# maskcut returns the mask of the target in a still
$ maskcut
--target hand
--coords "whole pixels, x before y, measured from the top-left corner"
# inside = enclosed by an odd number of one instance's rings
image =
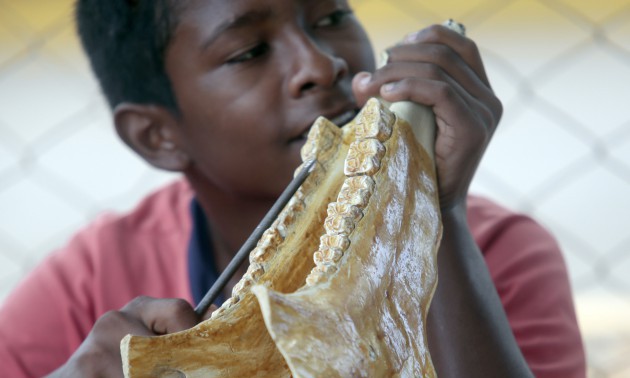
[[[155,299],[147,297],[138,297],[126,305],[119,311],[110,311],[98,319],[88,336],[66,364],[51,374],[49,377],[82,377],[86,378],[101,377],[123,377],[122,365],[120,353],[120,343],[123,337],[129,334],[150,336],[167,334],[184,330],[195,326],[199,320],[193,308],[186,301],[179,299]]]
[[[435,155],[439,185],[440,205],[444,211],[459,207],[465,210],[465,200],[472,178],[502,114],[502,106],[490,87],[479,52],[473,41],[443,26],[434,25],[416,33],[409,34],[402,43],[389,49],[389,58],[386,65],[372,74],[360,72],[353,80],[353,90],[359,104],[363,104],[371,97],[378,96],[390,102],[410,101],[432,107],[435,114],[437,127],[435,146]]]

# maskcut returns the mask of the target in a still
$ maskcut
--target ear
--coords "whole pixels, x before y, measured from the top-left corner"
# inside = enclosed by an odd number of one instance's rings
[[[159,106],[128,103],[121,103],[114,110],[114,122],[118,134],[124,142],[152,166],[169,171],[183,172],[190,163],[190,159],[183,148],[179,135],[180,130],[177,118],[167,109]]]

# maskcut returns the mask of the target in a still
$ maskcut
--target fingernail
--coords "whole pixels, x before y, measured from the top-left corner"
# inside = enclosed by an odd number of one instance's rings
[[[371,74],[367,73],[363,73],[359,74],[359,80],[358,82],[360,87],[366,87],[369,83],[371,80]]]
[[[385,92],[390,92],[394,90],[396,88],[397,84],[398,83],[389,83],[382,86],[382,90]]]
[[[420,31],[416,31],[406,35],[403,40],[404,43],[413,43],[418,41],[420,33]]]

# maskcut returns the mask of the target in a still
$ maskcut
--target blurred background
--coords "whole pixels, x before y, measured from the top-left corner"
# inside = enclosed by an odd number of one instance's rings
[[[579,320],[586,343],[591,377],[630,377],[630,259],[630,31],[630,0],[601,1],[581,0],[353,0],[354,8],[366,25],[378,51],[394,43],[406,33],[452,17],[467,25],[469,36],[476,40],[483,54],[491,81],[506,109],[502,123],[476,177],[472,191],[489,196],[506,206],[532,215],[555,234],[563,248],[570,272]],[[111,126],[111,118],[75,37],[70,0],[0,0],[0,302],[34,265],[102,211],[128,211],[144,194],[177,177],[151,169],[120,144]]]

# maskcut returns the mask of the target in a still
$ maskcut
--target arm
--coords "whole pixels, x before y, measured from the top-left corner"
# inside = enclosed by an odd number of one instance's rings
[[[526,377],[532,375],[515,339],[501,302],[483,257],[469,231],[464,211],[458,208],[443,212],[444,234],[438,256],[439,282],[430,309],[428,322],[429,338],[432,354],[437,371],[444,376]]]
[[[54,254],[34,271],[6,301],[0,310],[0,364],[2,373],[14,378],[40,377],[64,363],[50,377],[122,377],[120,350],[120,341],[126,334],[155,335],[180,331],[194,326],[198,320],[193,308],[186,301],[179,299],[156,299],[141,297],[135,299],[118,311],[109,311],[98,319],[92,328],[93,319],[89,303],[77,287],[89,286],[89,274],[81,273],[81,269],[88,270],[79,263],[76,253],[70,264],[62,264]],[[77,276],[84,276],[86,280],[71,282]]]
[[[468,223],[478,246],[483,252],[483,256],[506,313],[517,342],[530,368],[536,377],[584,377],[586,372],[584,351],[573,304],[567,269],[558,244],[548,232],[529,217],[511,212],[481,198],[470,197],[468,209]]]
[[[155,334],[188,328],[196,323],[196,317],[190,305],[182,300],[153,300],[146,298],[131,300],[140,293],[161,297],[183,296],[176,283],[179,279],[177,274],[165,275],[177,270],[164,268],[176,265],[171,258],[151,259],[142,251],[142,243],[128,238],[117,231],[118,227],[107,222],[94,225],[75,236],[65,248],[50,255],[34,270],[6,300],[0,309],[0,369],[7,377],[40,377],[65,364],[55,375],[91,377],[97,376],[114,367],[109,376],[122,376],[120,361],[120,339],[128,333]],[[174,251],[180,243],[177,238],[168,237],[159,241]],[[154,238],[154,233],[137,233],[132,226],[128,232]],[[142,274],[126,267],[144,267]],[[136,277],[142,277],[141,285]],[[118,309],[106,313],[110,309]]]
[[[161,335],[181,331],[192,327],[198,323],[197,315],[189,303],[181,299],[157,299],[146,297],[137,297],[119,311],[111,311],[100,317],[83,343],[65,364],[47,377],[51,378],[74,377],[79,378],[88,377],[122,377],[123,375],[120,351],[120,340],[128,334],[151,336]]]
[[[466,221],[466,199],[469,185],[503,111],[501,105],[491,89],[477,48],[472,41],[444,27],[433,26],[407,37],[404,42],[390,49],[388,63],[373,74],[360,74],[354,80],[354,90],[360,103],[371,96],[379,95],[388,101],[412,101],[432,107],[436,118],[437,132],[435,143],[436,164],[444,228],[442,242],[438,256],[439,284],[431,306],[428,325],[432,355],[438,374],[448,376],[532,376],[530,371],[519,349],[483,258],[472,237]]]

